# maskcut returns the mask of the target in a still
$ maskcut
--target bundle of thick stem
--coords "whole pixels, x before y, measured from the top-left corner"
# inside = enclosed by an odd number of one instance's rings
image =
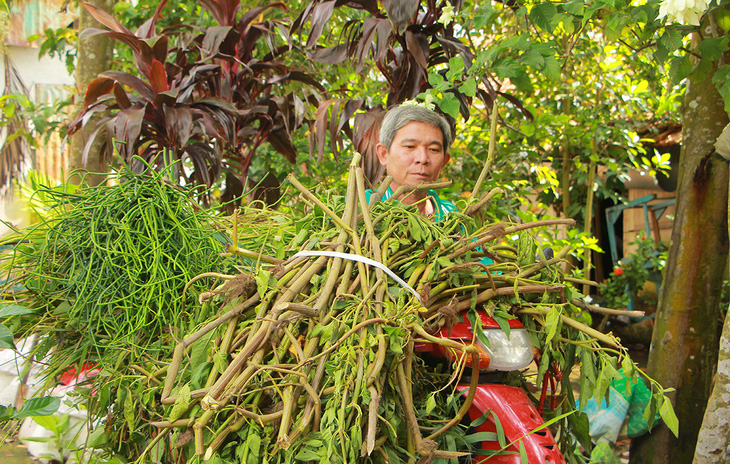
[[[291,176],[289,180],[321,214],[301,249],[316,253],[314,257],[293,257],[283,263],[262,255],[255,261],[277,265],[258,271],[271,274],[263,291],[223,304],[220,316],[180,343],[168,368],[161,403],[173,406],[168,420],[155,423],[160,427],[193,427],[196,454],[210,457],[235,433],[267,435],[270,455],[293,447],[303,454],[314,435],[336,447],[330,450],[346,461],[377,452],[385,456],[387,446],[427,460],[436,457],[456,457],[459,453],[438,448],[436,440],[467,413],[478,379],[478,351],[469,345],[432,336],[432,330],[468,308],[512,299],[549,298],[565,305],[565,285],[556,266],[568,251],[567,247],[550,260],[541,259],[532,251],[504,245],[504,238],[534,227],[573,224],[570,220],[541,221],[530,224],[492,224],[467,233],[468,217],[455,213],[438,225],[394,201],[367,203],[363,177],[354,160],[351,168],[344,210],[339,215]],[[414,404],[413,343],[418,340],[445,345],[472,357],[472,392],[449,420],[429,428],[429,436],[422,436],[422,415]],[[186,353],[204,348],[210,352],[207,376],[193,375],[200,366],[183,366]],[[386,269],[408,280],[405,286],[388,277]],[[491,265],[474,260],[485,253],[491,258]],[[383,407],[384,402],[396,409],[388,416]],[[385,269],[367,264],[367,259],[380,263]],[[382,192],[373,192],[373,198],[380,198]],[[536,318],[545,315],[535,309]]]

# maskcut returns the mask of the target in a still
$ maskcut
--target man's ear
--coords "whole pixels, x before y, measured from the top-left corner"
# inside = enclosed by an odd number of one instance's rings
[[[386,147],[381,143],[376,144],[376,153],[380,162],[382,166],[387,166],[387,155],[388,151]]]
[[[444,160],[443,164],[444,166],[449,162],[451,157],[449,152],[446,152],[444,156]]]

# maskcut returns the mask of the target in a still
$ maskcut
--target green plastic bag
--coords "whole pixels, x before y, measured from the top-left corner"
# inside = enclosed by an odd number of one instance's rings
[[[594,442],[616,442],[623,426],[626,427],[626,435],[630,438],[641,436],[649,431],[648,423],[643,418],[645,410],[651,399],[651,392],[641,377],[632,382],[624,375],[623,369],[619,369],[620,379],[613,380],[609,389],[609,403],[604,399],[599,406],[592,398],[587,401],[584,411],[589,416],[590,434]],[[660,416],[657,411],[654,423],[660,421]]]

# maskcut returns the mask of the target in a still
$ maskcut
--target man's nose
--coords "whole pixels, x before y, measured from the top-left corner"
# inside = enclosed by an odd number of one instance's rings
[[[417,164],[429,164],[430,160],[429,156],[428,155],[427,147],[420,147],[415,150],[414,158]]]

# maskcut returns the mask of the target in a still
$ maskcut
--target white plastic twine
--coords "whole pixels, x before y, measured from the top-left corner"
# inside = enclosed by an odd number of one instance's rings
[[[337,252],[329,251],[300,251],[291,257],[293,258],[300,257],[317,257],[322,256],[338,258],[361,262],[368,265],[376,267],[384,271],[387,275],[391,277],[399,284],[411,292],[417,300],[421,303],[420,295],[410,286],[392,271],[381,263],[366,257],[360,255]]]

